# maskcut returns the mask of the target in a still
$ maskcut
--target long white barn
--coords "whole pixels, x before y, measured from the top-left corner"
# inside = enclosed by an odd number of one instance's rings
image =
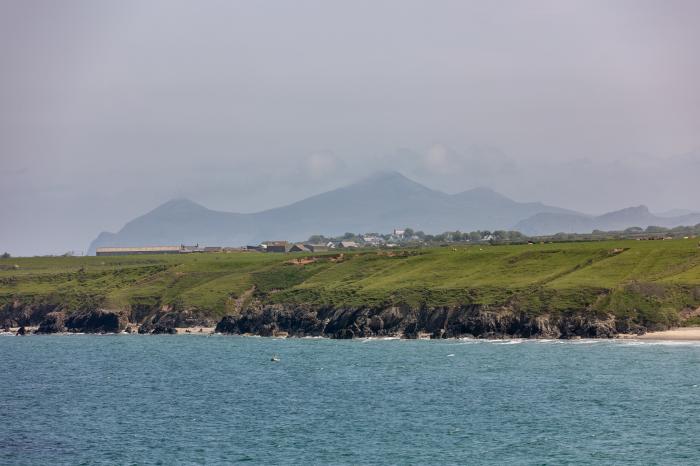
[[[96,249],[96,255],[99,256],[127,255],[146,254],[177,254],[181,252],[186,252],[182,246],[151,246],[149,247],[102,247]]]

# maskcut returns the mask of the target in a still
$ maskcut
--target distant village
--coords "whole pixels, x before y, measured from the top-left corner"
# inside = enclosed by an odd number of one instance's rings
[[[96,256],[132,255],[137,254],[170,254],[193,253],[210,253],[252,251],[268,253],[323,252],[338,249],[352,249],[374,247],[396,247],[405,245],[409,242],[421,242],[424,235],[419,231],[417,236],[410,228],[400,230],[395,228],[390,235],[383,235],[374,233],[361,235],[347,233],[341,237],[334,237],[328,238],[321,235],[314,235],[305,242],[290,242],[285,240],[265,241],[259,244],[240,247],[206,246],[194,245],[164,246],[127,247],[100,247],[96,249]]]
[[[313,235],[305,242],[290,242],[285,240],[265,241],[259,244],[240,247],[208,246],[194,245],[125,247],[100,247],[96,249],[96,256],[107,256],[149,254],[180,254],[242,252],[246,251],[265,253],[315,253],[336,250],[349,250],[361,248],[383,248],[437,246],[447,246],[454,243],[491,244],[517,244],[543,242],[597,241],[611,239],[662,240],[694,238],[700,234],[700,224],[693,226],[669,228],[651,226],[644,229],[637,227],[628,228],[622,231],[594,231],[588,234],[560,233],[548,236],[529,237],[517,231],[496,230],[492,231],[483,230],[468,232],[453,231],[435,235],[429,234],[409,228],[395,229],[389,234],[370,233],[360,234],[349,233],[336,237],[328,237],[321,235]]]

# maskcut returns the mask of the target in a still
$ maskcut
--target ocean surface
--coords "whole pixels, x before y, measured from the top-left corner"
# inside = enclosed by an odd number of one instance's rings
[[[0,464],[228,464],[238,462],[272,464],[700,464],[700,345],[693,343],[660,343],[625,341],[447,341],[280,339],[193,335],[170,336],[76,335],[58,336],[0,337]]]

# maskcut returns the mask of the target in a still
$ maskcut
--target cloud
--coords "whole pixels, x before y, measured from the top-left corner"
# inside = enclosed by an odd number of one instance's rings
[[[315,153],[308,157],[306,161],[306,166],[309,176],[314,179],[317,179],[329,176],[335,174],[339,167],[340,163],[332,152],[324,152],[322,153]]]
[[[428,150],[424,160],[425,167],[432,173],[443,174],[447,174],[454,169],[454,157],[450,157],[448,150],[443,144],[434,144]]]

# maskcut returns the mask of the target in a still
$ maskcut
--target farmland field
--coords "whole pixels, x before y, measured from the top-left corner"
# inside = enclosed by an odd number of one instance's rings
[[[95,307],[122,309],[137,306],[174,306],[184,309],[193,309],[215,318],[226,314],[247,297],[270,303],[301,303],[329,306],[378,306],[400,304],[416,306],[444,306],[471,303],[487,305],[513,305],[530,314],[583,310],[641,317],[648,321],[670,325],[677,321],[679,311],[697,308],[700,304],[700,250],[695,239],[662,241],[623,241],[491,246],[487,245],[464,245],[426,249],[338,251],[320,254],[267,254],[247,252],[140,256],[11,258],[0,260],[0,303],[57,304],[67,311]]]

